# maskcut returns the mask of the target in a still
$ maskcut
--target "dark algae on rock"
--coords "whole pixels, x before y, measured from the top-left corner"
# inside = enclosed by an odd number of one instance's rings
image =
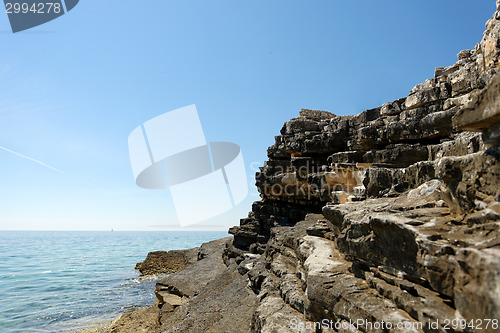
[[[500,13],[497,1],[497,11],[487,23],[482,40],[473,49],[460,52],[454,66],[436,68],[434,77],[414,87],[408,96],[353,116],[337,116],[329,112],[303,109],[298,117],[286,122],[268,152],[268,160],[256,175],[256,184],[262,199],[254,203],[248,217],[229,230],[233,237],[211,242],[189,252],[152,254],[138,267],[144,274],[155,271],[155,264],[164,272],[176,272],[159,281],[156,288],[157,302],[149,308],[126,314],[113,323],[107,330],[113,332],[399,332],[500,332]],[[159,264],[162,255],[170,264]]]

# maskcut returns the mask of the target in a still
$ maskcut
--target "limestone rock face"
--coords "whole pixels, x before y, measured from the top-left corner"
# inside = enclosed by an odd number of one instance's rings
[[[484,176],[479,169],[466,171],[478,177],[475,184],[465,178],[462,168],[468,163],[478,163],[479,159],[472,157],[484,154],[494,154],[500,139],[499,91],[500,87],[499,61],[500,20],[495,16],[487,22],[483,38],[474,49],[460,52],[458,62],[450,67],[437,67],[435,77],[415,86],[406,97],[363,112],[355,116],[337,116],[324,111],[302,110],[299,116],[285,123],[274,143],[268,150],[269,159],[256,175],[256,185],[263,200],[255,203],[248,218],[242,219],[240,225],[229,230],[235,235],[235,254],[238,249],[262,254],[274,226],[291,225],[304,218],[306,213],[318,213],[328,202],[339,203],[363,200],[368,197],[397,196],[434,178],[443,178],[462,204],[459,208],[468,211],[474,208],[474,200],[469,196],[479,187],[491,197],[498,195],[495,169],[490,169]],[[478,185],[483,179],[485,184]]]
[[[415,86],[408,96],[353,116],[341,116],[315,111],[314,116],[302,110],[298,117],[286,122],[268,152],[269,159],[256,175],[256,185],[261,195],[247,218],[242,219],[239,226],[229,229],[235,238],[223,255],[227,264],[238,264],[240,273],[248,277],[249,285],[258,296],[259,303],[253,319],[253,330],[257,332],[288,331],[290,323],[327,321],[345,325],[339,332],[374,332],[379,330],[347,324],[360,320],[408,325],[406,332],[447,332],[446,323],[458,320],[470,322],[500,317],[500,16],[497,12],[487,23],[483,38],[474,49],[460,52],[454,66],[436,68],[435,77]],[[497,325],[488,327],[454,327],[453,332],[499,332]]]
[[[158,301],[147,313],[157,313],[156,332],[251,332],[499,332],[500,306],[500,39],[500,4],[497,0],[497,11],[487,23],[483,38],[474,49],[459,52],[457,64],[436,68],[434,77],[414,87],[407,96],[353,116],[338,116],[325,111],[302,109],[297,117],[286,122],[268,152],[268,160],[256,175],[256,184],[262,199],[253,204],[251,213],[228,231],[235,236],[220,243],[208,243],[198,250],[197,260],[188,264],[186,268],[158,282],[156,290]]]
[[[487,87],[475,93],[467,105],[467,107],[462,108],[452,119],[455,128],[462,130],[483,132],[482,140],[488,145],[500,145],[500,129],[499,125],[500,121],[500,76],[497,75]]]

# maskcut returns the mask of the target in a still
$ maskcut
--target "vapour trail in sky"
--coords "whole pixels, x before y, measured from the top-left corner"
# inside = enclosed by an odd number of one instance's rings
[[[21,154],[6,148],[2,146],[0,146],[0,150],[1,149],[16,155],[34,162],[39,164],[52,170],[62,174],[66,174],[64,172],[47,164],[40,161],[27,156]]]

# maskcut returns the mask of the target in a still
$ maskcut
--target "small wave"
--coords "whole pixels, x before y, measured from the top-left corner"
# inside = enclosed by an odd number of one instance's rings
[[[158,274],[154,274],[136,277],[136,278],[129,279],[128,281],[136,283],[140,283],[144,281],[148,281],[157,280],[165,277],[169,275],[169,274],[164,273],[160,273]]]
[[[53,273],[53,271],[52,270],[49,270],[41,272],[41,274],[46,274]]]

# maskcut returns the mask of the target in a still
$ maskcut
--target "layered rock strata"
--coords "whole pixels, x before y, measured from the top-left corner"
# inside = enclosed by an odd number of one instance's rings
[[[168,276],[157,284],[158,302],[146,311],[153,320],[150,332],[390,332],[500,332],[500,300],[500,2],[497,2],[497,12],[487,23],[483,39],[473,49],[460,52],[456,65],[436,68],[434,77],[414,87],[408,96],[353,116],[339,116],[323,111],[301,109],[299,116],[286,122],[268,152],[269,159],[256,175],[256,184],[262,199],[254,203],[248,217],[229,230],[235,237],[203,245],[184,270]]]
[[[499,72],[500,16],[497,12],[487,24],[483,39],[474,49],[459,52],[457,64],[436,69],[435,77],[413,88],[408,96],[353,116],[337,116],[325,111],[301,110],[299,117],[285,123],[273,146],[268,149],[268,160],[255,178],[262,200],[254,204],[248,218],[241,220],[240,226],[230,229],[235,239],[225,252],[226,263],[238,262],[260,300],[252,322],[252,330],[258,332],[289,331],[291,320],[316,322],[326,319],[336,323],[364,321],[389,323],[393,328],[402,323],[413,328],[405,331],[448,332],[500,331],[499,326],[479,327],[473,325],[489,319],[500,319],[500,76]],[[348,331],[376,332],[381,330],[364,326],[349,326]],[[461,321],[472,325],[453,327],[449,323]],[[245,259],[246,253],[254,253],[258,259]]]

